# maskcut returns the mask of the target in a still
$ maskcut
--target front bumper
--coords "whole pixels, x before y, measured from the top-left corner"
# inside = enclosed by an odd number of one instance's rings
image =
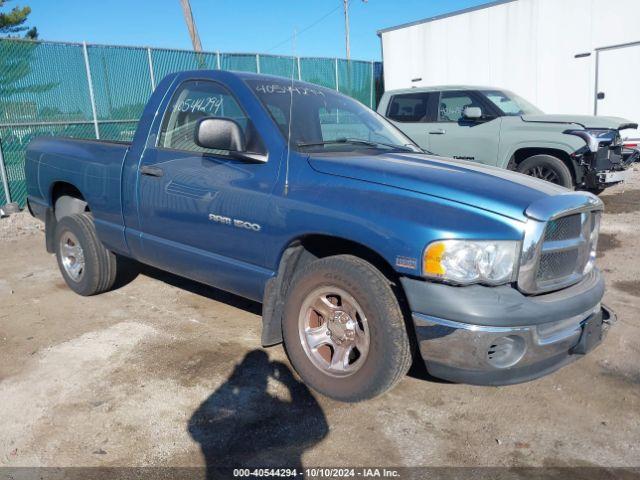
[[[605,185],[610,185],[619,183],[625,180],[628,176],[630,171],[628,170],[620,170],[618,171],[611,171],[601,172],[597,174],[598,178],[598,183]]]
[[[585,165],[586,169],[584,177],[585,186],[589,188],[603,188],[615,185],[625,181],[629,174],[629,166],[640,159],[640,150],[637,149],[629,154],[625,154],[622,147],[602,147],[596,152],[592,153],[585,157]]]
[[[420,353],[430,374],[436,377],[456,382],[484,385],[501,385],[519,383],[543,376],[582,356],[598,344],[615,320],[615,314],[600,303],[603,291],[601,274],[595,272],[579,284],[561,291],[535,297],[524,296],[511,287],[455,287],[416,280],[402,279],[412,313]],[[595,341],[585,336],[594,332],[600,335]],[[426,303],[422,301],[421,292],[428,295]],[[585,340],[590,340],[586,348]],[[434,297],[436,291],[441,295]]]

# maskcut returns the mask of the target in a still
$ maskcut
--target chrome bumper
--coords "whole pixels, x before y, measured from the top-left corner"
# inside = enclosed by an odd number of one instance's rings
[[[453,381],[476,384],[496,385],[518,383],[536,378],[551,372],[579,356],[572,353],[572,348],[579,342],[585,322],[596,315],[602,315],[602,332],[604,337],[610,325],[615,322],[615,314],[605,307],[599,304],[594,308],[579,315],[558,321],[529,326],[507,327],[481,326],[462,323],[441,319],[417,313],[413,314],[421,354],[430,373],[435,376]]]

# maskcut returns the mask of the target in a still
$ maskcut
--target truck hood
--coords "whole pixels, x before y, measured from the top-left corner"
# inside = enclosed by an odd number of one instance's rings
[[[489,211],[521,221],[526,221],[524,211],[531,203],[551,195],[566,193],[567,189],[547,182],[503,169],[466,161],[434,156],[406,153],[382,153],[371,155],[362,154],[318,155],[309,157],[309,163],[314,170],[327,174],[350,178],[416,192],[468,205]]]
[[[622,118],[616,117],[598,116],[576,115],[548,114],[541,114],[537,115],[522,115],[522,120],[526,122],[548,123],[567,124],[574,124],[582,127],[585,129],[608,129],[619,130],[632,128],[633,129],[637,128],[638,124]]]

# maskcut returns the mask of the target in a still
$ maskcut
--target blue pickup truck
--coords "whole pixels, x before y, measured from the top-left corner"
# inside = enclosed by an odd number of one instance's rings
[[[30,144],[26,157],[29,211],[46,224],[46,249],[55,254],[66,284],[79,295],[94,295],[112,288],[121,258],[129,258],[263,303],[262,345],[284,344],[292,365],[308,385],[327,396],[344,401],[357,401],[380,395],[404,376],[414,359],[421,358],[432,375],[451,381],[495,385],[534,380],[589,352],[599,343],[616,316],[601,303],[605,283],[594,263],[603,202],[590,193],[573,191],[514,172],[428,154],[381,116],[352,99],[320,86],[269,76],[217,71],[172,73],[162,81],[147,104],[131,143],[39,137]]]

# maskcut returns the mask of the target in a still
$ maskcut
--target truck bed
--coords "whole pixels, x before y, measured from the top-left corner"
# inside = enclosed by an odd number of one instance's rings
[[[79,190],[83,198],[90,204],[96,227],[105,243],[110,243],[114,248],[123,243],[123,230],[121,192],[121,178],[124,159],[131,145],[130,143],[105,140],[81,139],[58,137],[40,137],[31,142],[26,152],[25,171],[27,180],[29,201],[38,203],[45,207],[53,207],[55,190],[67,184]]]

